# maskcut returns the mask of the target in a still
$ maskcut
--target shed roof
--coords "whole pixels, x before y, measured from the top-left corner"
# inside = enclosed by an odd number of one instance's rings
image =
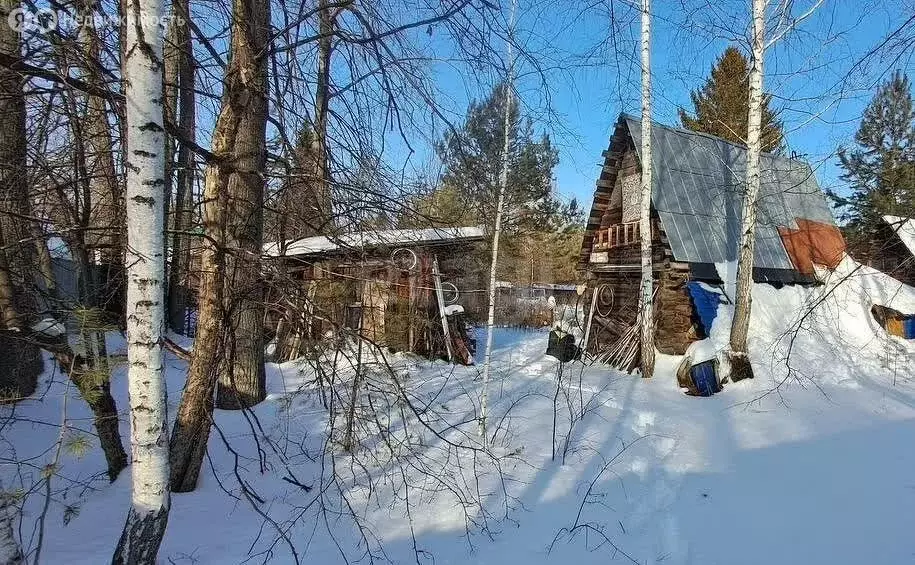
[[[485,234],[483,227],[473,227],[375,230],[349,233],[334,237],[318,236],[286,241],[284,253],[279,242],[271,242],[264,245],[264,255],[268,257],[287,257],[310,256],[340,252],[354,251],[382,247],[429,245],[483,240]]]
[[[736,260],[742,211],[743,187],[746,171],[746,148],[717,137],[652,123],[652,154],[653,170],[652,203],[659,216],[675,260],[693,263],[715,263]],[[767,269],[795,269],[786,252],[777,228],[781,226],[796,228],[796,217],[835,225],[835,221],[810,166],[805,162],[771,154],[762,154],[761,159],[761,185],[756,234],[755,267]],[[622,113],[619,119],[611,146],[606,155],[603,178],[595,194],[595,204],[599,196],[608,203],[615,179],[612,158],[619,162],[620,144],[629,138],[641,160],[641,120]],[[599,214],[592,212],[588,227],[590,231],[599,227]],[[591,241],[587,237],[583,244],[583,260],[590,249]],[[608,175],[608,164],[612,174]]]
[[[915,219],[888,215],[884,215],[883,220],[892,228],[909,251],[915,256]]]

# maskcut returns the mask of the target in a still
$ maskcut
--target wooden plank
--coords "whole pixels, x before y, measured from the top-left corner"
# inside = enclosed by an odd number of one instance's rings
[[[437,257],[435,255],[433,259],[432,268],[436,297],[441,321],[443,329],[444,338],[448,360],[453,363],[453,355],[451,345],[450,331],[445,313],[445,307],[441,283],[441,279]]]
[[[593,316],[598,296],[597,287],[595,286],[592,290],[591,305],[588,314],[584,335],[582,349],[584,355],[587,355],[588,343],[589,342],[591,326],[593,322]]]

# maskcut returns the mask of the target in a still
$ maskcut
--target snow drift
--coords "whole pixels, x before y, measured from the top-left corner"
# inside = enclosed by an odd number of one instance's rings
[[[915,499],[911,471],[915,466],[915,386],[911,370],[915,348],[909,341],[888,334],[869,313],[874,303],[915,314],[915,289],[847,259],[817,287],[753,287],[750,351],[756,379],[730,384],[710,398],[688,397],[677,386],[674,372],[680,357],[659,356],[655,378],[646,380],[579,363],[565,363],[557,389],[558,363],[544,355],[548,333],[506,330],[496,332],[489,416],[495,458],[451,445],[475,445],[479,369],[429,362],[402,354],[364,357],[375,417],[387,420],[384,435],[366,426],[355,431],[359,446],[351,456],[326,440],[331,427],[316,377],[334,378],[343,402],[353,380],[352,354],[269,366],[269,398],[249,415],[218,411],[200,487],[195,493],[176,495],[160,557],[163,563],[309,562],[322,564],[372,560],[405,563],[604,563],[611,561],[667,564],[908,563],[915,551],[910,529]],[[129,501],[129,469],[112,486],[103,481],[104,460],[92,437],[90,413],[59,373],[46,372],[34,399],[4,408],[2,489],[15,494],[22,511],[18,534],[24,550],[33,551],[43,528],[42,560],[49,563],[93,564],[110,560]],[[693,347],[714,354],[727,343],[731,306],[721,305],[709,338]],[[170,408],[175,407],[187,366],[181,360],[168,357]],[[118,370],[111,384],[120,406],[126,406],[124,371]],[[45,472],[58,442],[65,447],[50,474]],[[380,402],[391,389],[403,393],[398,402]],[[48,475],[52,495],[46,512],[43,491]],[[556,417],[557,460],[552,459],[554,413]]]

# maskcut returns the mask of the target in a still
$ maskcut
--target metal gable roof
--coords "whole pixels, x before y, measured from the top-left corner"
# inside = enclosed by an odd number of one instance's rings
[[[683,262],[712,263],[736,260],[742,207],[742,188],[746,167],[746,149],[717,137],[666,127],[653,122],[652,135],[653,186],[652,202],[660,217],[675,259]],[[761,184],[756,234],[755,266],[761,268],[794,269],[777,230],[778,226],[797,228],[795,218],[803,218],[834,225],[834,219],[809,165],[800,161],[763,153],[761,157]],[[624,120],[641,159],[641,121],[623,114]]]

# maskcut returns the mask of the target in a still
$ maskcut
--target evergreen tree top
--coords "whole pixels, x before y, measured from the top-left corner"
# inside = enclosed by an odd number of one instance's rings
[[[880,222],[883,215],[912,216],[915,203],[915,106],[913,102],[911,82],[904,73],[897,71],[892,77],[880,86],[863,113],[853,148],[839,147],[839,159],[845,171],[841,178],[850,184],[850,195],[843,197],[831,192],[830,197],[840,206],[839,216],[848,221],[851,230],[865,236]]]
[[[689,130],[711,134],[739,144],[746,144],[748,124],[749,78],[749,65],[747,59],[740,50],[733,46],[727,48],[712,67],[709,78],[700,90],[691,92],[691,98],[694,109],[692,116],[681,108],[679,114],[682,125]],[[769,106],[771,95],[766,94],[763,98],[762,133],[762,149],[766,152],[778,152],[782,147],[784,136],[783,127],[775,112]]]

